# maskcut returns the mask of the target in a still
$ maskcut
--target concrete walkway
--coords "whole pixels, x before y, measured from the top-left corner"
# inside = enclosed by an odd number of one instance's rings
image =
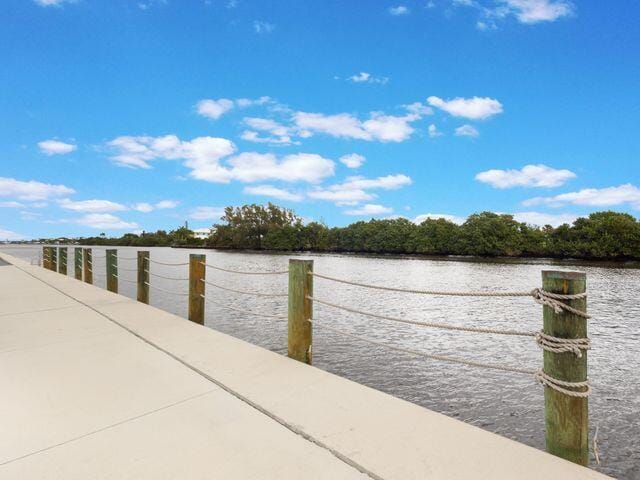
[[[4,254],[0,257],[11,264],[0,268],[0,479],[290,479],[508,479],[603,479],[608,477],[499,436],[281,356],[159,310],[26,263]]]

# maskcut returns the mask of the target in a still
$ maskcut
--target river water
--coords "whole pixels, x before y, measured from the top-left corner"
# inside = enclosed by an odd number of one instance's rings
[[[288,258],[311,258],[317,273],[367,283],[413,289],[527,291],[540,285],[542,269],[585,271],[587,275],[592,349],[589,353],[589,376],[593,387],[590,403],[590,435],[597,427],[601,465],[592,467],[622,480],[640,479],[640,330],[636,323],[640,317],[640,269],[619,265],[569,264],[544,260],[516,261],[472,261],[466,260],[375,257],[326,254],[283,255],[161,248],[144,248],[151,251],[151,259],[166,263],[186,263],[189,253],[206,254],[207,262],[221,267],[247,271],[286,271]],[[405,348],[481,361],[536,369],[541,366],[542,354],[532,338],[473,334],[420,327],[366,317],[316,304],[314,308],[314,333],[313,356],[315,366],[531,446],[544,449],[543,388],[529,376],[482,369],[422,358],[380,347],[322,328],[323,324],[372,340]],[[366,311],[417,320],[451,323],[461,325],[536,331],[542,327],[542,309],[530,298],[504,298],[438,297],[378,291],[315,279],[314,297]],[[207,302],[205,325],[281,354],[286,353],[287,320],[244,314]],[[207,280],[234,289],[273,293],[287,293],[287,275],[238,275],[207,269]],[[244,310],[286,316],[287,298],[260,298],[207,287],[207,294],[212,300]],[[151,284],[173,294],[151,289],[151,304],[181,316],[187,316],[187,299],[179,293],[187,292],[187,282],[151,276]],[[135,258],[137,248],[119,247],[119,279],[135,281]],[[105,287],[104,247],[94,247],[94,285]],[[4,245],[0,250],[35,262],[42,249],[38,246],[19,247]],[[170,267],[151,263],[151,274],[175,277],[188,277],[187,266]],[[135,284],[120,281],[120,293],[135,298]]]

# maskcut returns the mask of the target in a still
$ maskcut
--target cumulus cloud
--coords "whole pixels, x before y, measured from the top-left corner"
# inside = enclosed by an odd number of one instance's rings
[[[384,84],[388,83],[389,79],[388,77],[381,77],[375,76],[367,72],[362,71],[357,74],[353,75],[347,78],[352,82],[355,83]]]
[[[12,178],[0,177],[0,196],[10,197],[14,197],[20,200],[30,201],[45,200],[52,198],[59,197],[75,193],[73,189],[60,184],[49,184],[36,181],[22,181]]]
[[[231,166],[229,173],[233,179],[248,183],[269,180],[279,180],[287,182],[295,182],[300,181],[310,183],[317,183],[334,174],[335,165],[333,161],[316,154],[303,153],[286,155],[279,160],[275,155],[270,153],[264,154],[252,152],[245,152],[229,159],[227,163]]]
[[[480,120],[485,119],[503,112],[503,106],[498,100],[487,97],[479,97],[465,98],[459,97],[449,100],[445,100],[436,96],[429,96],[427,102],[432,106],[438,108],[456,117],[461,117],[473,120]]]
[[[155,206],[156,209],[171,209],[175,208],[179,205],[180,201],[170,200],[163,200],[156,203]]]
[[[394,16],[398,16],[405,15],[409,13],[409,9],[406,6],[402,5],[397,5],[399,6],[390,7],[388,10],[390,14]]]
[[[220,207],[200,206],[193,209],[190,213],[189,218],[196,220],[207,220],[218,221],[224,214],[224,208]]]
[[[360,167],[364,164],[366,160],[364,156],[354,153],[350,154],[344,155],[339,158],[339,161],[349,168],[356,169]]]
[[[494,169],[478,173],[474,178],[479,181],[488,184],[496,188],[503,189],[521,186],[526,187],[557,187],[576,177],[575,173],[569,170],[563,169],[555,169],[542,164],[528,165],[519,170],[514,169],[506,170]]]
[[[141,202],[133,205],[132,208],[137,211],[144,213],[148,213],[153,211],[154,209],[153,205],[150,204],[145,202]]]
[[[253,195],[263,196],[277,198],[282,200],[293,201],[295,202],[300,201],[304,198],[303,195],[291,192],[285,189],[279,188],[269,185],[260,185],[258,186],[246,187],[243,189],[243,193]]]
[[[285,144],[291,144],[292,142],[291,136],[295,133],[290,128],[279,123],[272,119],[253,117],[244,118],[244,123],[254,130],[246,130],[241,136],[242,139],[253,142],[258,143]],[[267,137],[260,137],[256,130],[269,133],[271,135]]]
[[[347,210],[344,213],[348,215],[357,216],[367,216],[369,215],[373,216],[392,213],[393,209],[382,205],[374,204],[366,204],[361,207],[355,209]]]
[[[467,136],[475,138],[479,136],[479,133],[477,129],[471,125],[465,124],[455,129],[455,135],[458,136]]]
[[[264,21],[257,20],[253,22],[253,25],[255,33],[260,34],[267,34],[273,32],[275,28],[275,25],[271,23]]]
[[[157,209],[173,209],[179,205],[179,201],[169,200],[163,200],[153,204],[143,202],[137,203],[132,206],[132,209],[144,213],[148,213],[153,211]]]
[[[34,1],[37,5],[45,7],[54,6],[54,7],[61,6],[65,3],[73,3],[78,0],[34,0]]]
[[[630,184],[624,184],[616,187],[596,188],[589,188],[580,190],[576,192],[571,192],[549,197],[537,197],[524,201],[523,204],[527,206],[536,205],[548,205],[556,207],[568,204],[597,207],[608,207],[622,205],[629,205],[633,208],[640,209],[640,189],[634,185]]]
[[[510,13],[514,15],[520,22],[527,24],[532,24],[542,22],[551,22],[563,17],[573,14],[574,8],[571,2],[564,0],[501,0],[504,5],[508,8]]]
[[[80,212],[93,213],[101,213],[127,210],[127,207],[121,204],[105,200],[94,199],[81,201],[73,201],[67,198],[58,201],[59,207],[66,209]]]
[[[410,124],[421,117],[416,114],[410,114],[402,116],[385,115],[381,112],[372,112],[368,120],[362,121],[353,115],[345,113],[330,115],[318,113],[296,112],[293,118],[297,127],[306,132],[327,134],[334,137],[386,142],[401,142],[408,139],[415,130]]]
[[[41,152],[49,156],[67,154],[77,150],[77,146],[76,145],[56,140],[45,140],[37,143]]]
[[[0,208],[24,208],[25,204],[19,202],[13,201],[2,201],[4,202],[0,202]]]
[[[216,120],[234,107],[234,101],[224,98],[216,100],[212,99],[204,99],[199,101],[196,106],[198,114],[211,119]]]
[[[430,124],[428,127],[428,134],[430,138],[435,138],[443,135],[443,133],[439,131],[435,124]]]
[[[92,213],[84,216],[77,220],[77,223],[92,228],[106,230],[120,230],[137,228],[139,226],[134,222],[127,222],[116,216],[106,213]]]
[[[374,193],[369,192],[369,190],[394,190],[412,184],[411,178],[402,174],[397,174],[371,178],[367,178],[360,176],[355,176],[349,177],[342,183],[336,184],[323,188],[317,188],[307,193],[310,198],[334,202],[337,205],[353,205],[376,198]]]

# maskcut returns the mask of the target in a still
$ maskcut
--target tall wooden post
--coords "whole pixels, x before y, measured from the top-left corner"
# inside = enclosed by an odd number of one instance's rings
[[[43,268],[48,269],[50,268],[50,264],[49,247],[43,245],[42,250],[42,258],[43,260],[42,264]]]
[[[58,247],[58,251],[59,263],[58,270],[60,274],[67,275],[67,263],[68,251],[68,247]]]
[[[207,256],[199,254],[190,254],[189,259],[189,294],[188,317],[191,321],[204,325],[204,318],[205,306],[204,308],[205,283],[204,283],[206,272],[205,262]]]
[[[86,283],[93,284],[93,277],[92,254],[92,248],[83,248],[83,262],[84,280]]]
[[[587,466],[589,460],[588,437],[588,398],[570,396],[549,387],[544,388],[545,403],[546,451],[569,461]],[[584,349],[580,357],[571,352],[554,353],[544,350],[544,372],[555,379],[571,382],[587,381],[587,353]],[[543,308],[543,330],[546,334],[561,338],[572,339],[580,339],[587,338],[587,319],[563,310],[560,314],[546,304]],[[543,290],[551,293],[568,294],[578,294],[586,292],[586,274],[578,272],[542,271]],[[586,312],[587,304],[586,298],[562,301],[579,310]]]
[[[50,269],[55,272],[57,272],[58,268],[57,249],[56,247],[50,247]]]
[[[290,259],[289,266],[288,309],[288,357],[312,365],[312,325],[311,321],[313,308],[312,300],[307,297],[313,296],[313,260],[306,260]]]
[[[117,257],[117,249],[108,249],[105,251],[106,261],[106,282],[107,290],[114,293],[118,293],[118,280]]]
[[[149,270],[150,266],[149,257],[149,251],[137,251],[137,300],[142,303],[149,304]]]
[[[74,247],[74,269],[75,279],[82,281],[82,273],[83,269],[82,264],[82,247]]]

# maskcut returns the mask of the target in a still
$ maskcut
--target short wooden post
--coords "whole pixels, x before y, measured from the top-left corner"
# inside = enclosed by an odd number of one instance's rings
[[[56,247],[50,247],[50,269],[55,272],[57,272],[58,268],[57,249]]]
[[[149,267],[150,269],[149,260],[149,251],[137,251],[137,300],[142,303],[149,304]]]
[[[48,269],[50,268],[50,266],[49,247],[43,245],[42,250],[42,260],[43,258],[42,264],[43,268]]]
[[[312,318],[313,304],[309,297],[313,296],[313,260],[304,260],[290,259],[289,266],[288,309],[288,357],[312,365]]]
[[[189,295],[188,318],[192,321],[204,325],[204,318],[205,306],[204,308],[205,283],[204,283],[206,272],[205,262],[207,256],[199,254],[190,254],[189,259]]]
[[[68,251],[68,247],[58,247],[58,251],[59,263],[58,270],[60,274],[67,275],[67,263]]]
[[[546,450],[550,453],[575,463],[587,466],[589,461],[588,436],[588,398],[570,396],[549,387],[544,387],[545,404]],[[544,373],[556,379],[571,382],[579,382],[587,380],[587,353],[584,349],[580,357],[571,352],[554,353],[545,350],[543,354],[544,358]],[[546,304],[543,308],[543,329],[546,334],[561,338],[575,339],[587,338],[587,319],[565,311],[558,313]],[[586,292],[586,274],[578,272],[542,271],[543,289],[551,293],[568,294],[578,294]],[[586,298],[562,301],[577,309],[586,312],[587,304]]]
[[[93,284],[93,277],[92,254],[92,248],[83,248],[83,262],[84,280],[86,283]]]
[[[82,262],[82,247],[74,247],[74,269],[75,279],[82,281],[82,269],[83,271]]]
[[[118,293],[118,280],[117,257],[117,249],[108,249],[105,251],[106,261],[106,282],[107,290],[114,293]]]

